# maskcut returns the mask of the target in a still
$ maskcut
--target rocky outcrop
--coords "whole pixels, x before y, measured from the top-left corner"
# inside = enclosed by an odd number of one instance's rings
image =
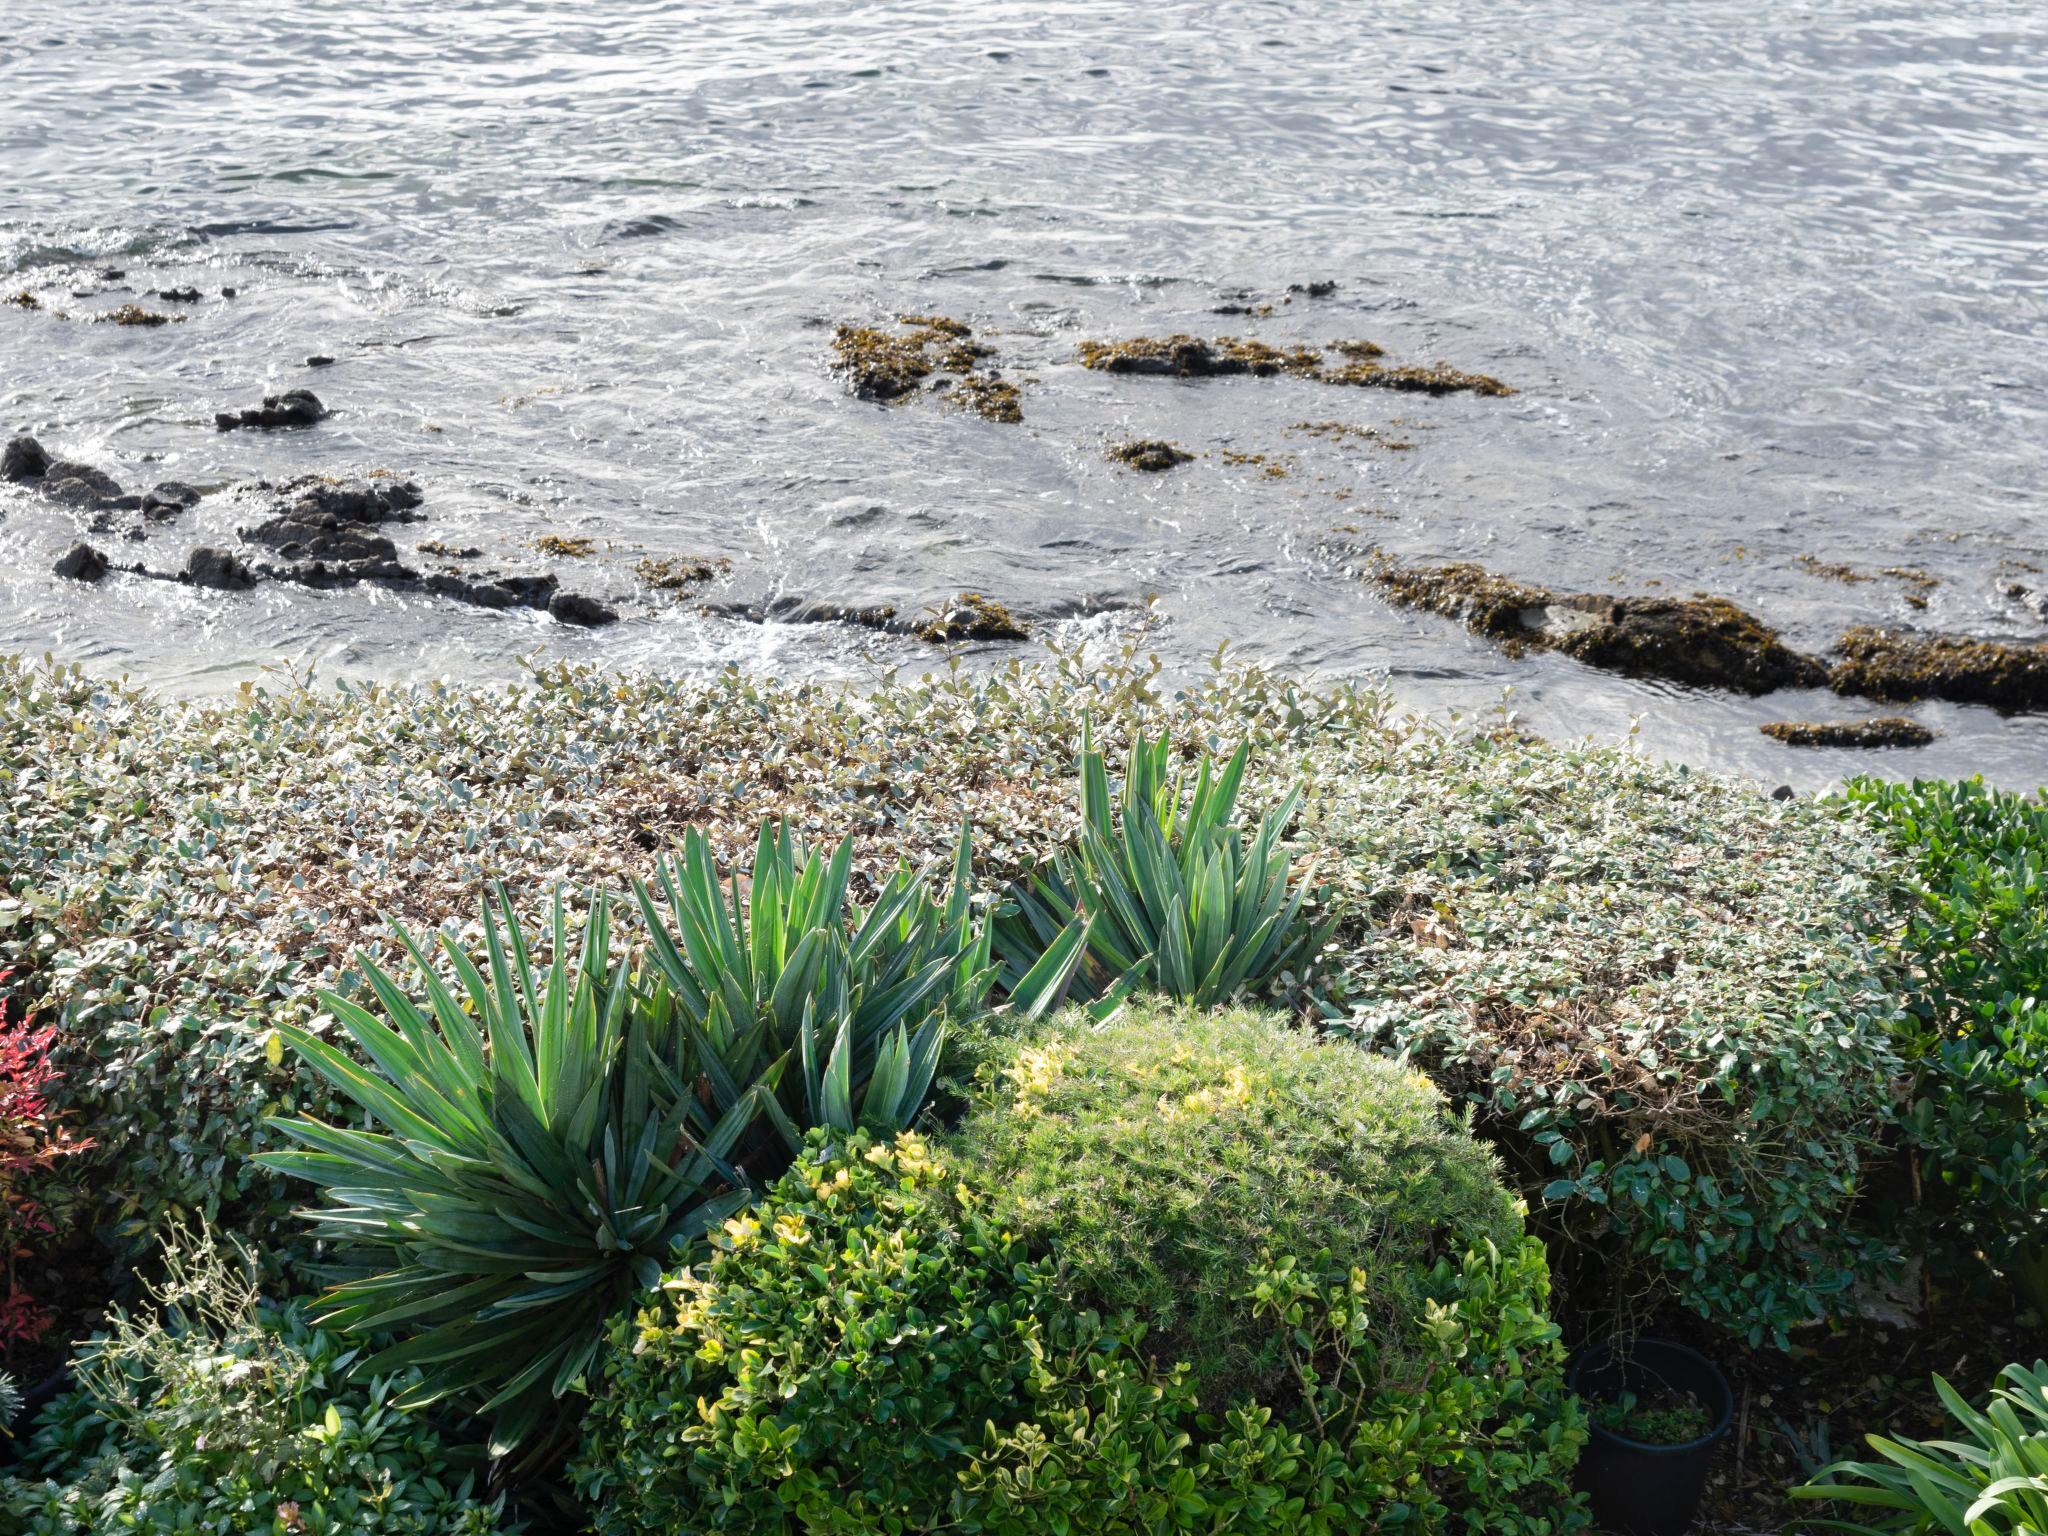
[[[1191,461],[1193,456],[1172,443],[1159,440],[1136,440],[1111,446],[1107,451],[1107,457],[1112,461],[1141,472],[1154,473],[1164,472]]]
[[[17,483],[42,479],[50,462],[47,452],[35,438],[24,434],[12,438],[0,452],[0,480]]]
[[[1473,632],[1500,641],[1512,650],[1550,649],[1616,672],[1751,694],[1825,683],[1827,671],[1818,661],[1786,647],[1776,631],[1733,603],[1718,597],[1673,598],[1561,593],[1496,576],[1471,563],[1412,568],[1376,552],[1366,565],[1366,574],[1394,601],[1457,619]]]
[[[1828,676],[1835,691],[1895,702],[1931,698],[1986,705],[2005,713],[2048,711],[2048,645],[2007,643],[1946,634],[1925,634],[1860,626],[1847,631],[1834,648],[1837,661]]]
[[[231,552],[211,547],[199,547],[191,551],[179,580],[195,587],[228,591],[246,591],[257,583],[257,577],[248,565]]]

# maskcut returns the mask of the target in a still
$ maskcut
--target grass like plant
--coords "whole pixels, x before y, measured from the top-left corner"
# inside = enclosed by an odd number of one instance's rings
[[[361,964],[388,1024],[343,996],[324,994],[325,1007],[368,1064],[305,1029],[282,1028],[283,1039],[373,1122],[361,1129],[301,1118],[276,1123],[301,1149],[263,1154],[264,1164],[327,1190],[312,1222],[358,1266],[322,1299],[317,1321],[354,1335],[401,1335],[360,1367],[379,1375],[420,1368],[406,1407],[457,1394],[494,1419],[493,1453],[505,1454],[544,1424],[551,1404],[583,1377],[613,1312],[675,1262],[678,1251],[745,1203],[744,1179],[727,1159],[768,1101],[777,1063],[751,1078],[700,1053],[701,1031],[685,1030],[668,986],[642,983],[614,953],[606,904],[594,903],[576,951],[560,896],[553,907],[551,966],[539,970],[502,888],[498,913],[483,912],[488,975],[445,934],[441,944],[460,991],[445,985],[427,954],[403,932],[426,1007],[367,957]]]
[[[1944,1380],[1936,1376],[1933,1386],[1966,1438],[1926,1442],[1872,1435],[1866,1439],[1882,1459],[1874,1462],[1839,1462],[1823,1469],[1814,1481],[1791,1490],[1793,1498],[1853,1504],[1872,1513],[1868,1522],[1829,1518],[1807,1521],[1809,1528],[1853,1533],[1857,1536],[1900,1536],[1904,1533],[1951,1533],[1955,1536],[2035,1536],[2048,1531],[2048,1361],[2038,1361],[2030,1368],[2017,1364],[2006,1367],[1985,1411],[1974,1409]]]
[[[970,833],[963,827],[944,899],[935,893],[933,871],[899,867],[865,907],[850,895],[853,840],[843,840],[829,856],[803,848],[784,825],[769,824],[760,833],[747,892],[736,873],[722,891],[709,842],[692,829],[679,856],[659,862],[655,876],[668,919],[645,883],[634,886],[650,936],[650,956],[678,1003],[684,1029],[697,1054],[729,1094],[757,1075],[772,1074],[776,1090],[762,1098],[765,1111],[793,1156],[811,1128],[890,1134],[909,1127],[929,1092],[949,1024],[985,1013],[1001,969],[991,958],[989,928],[973,914]],[[1013,977],[1008,1005],[1032,1018],[1058,1003],[1080,960],[1086,923],[1055,934],[1045,953]]]
[[[1075,999],[1110,999],[1140,984],[1204,1007],[1260,990],[1284,971],[1301,977],[1314,963],[1329,933],[1303,918],[1309,880],[1294,881],[1282,836],[1300,801],[1298,786],[1246,837],[1232,819],[1249,752],[1241,745],[1219,773],[1205,756],[1191,786],[1169,770],[1169,740],[1134,740],[1119,793],[1113,798],[1103,757],[1084,730],[1080,761],[1081,829],[1076,839],[1017,888],[994,928],[994,946],[1010,975],[1022,980],[1080,923],[1088,923],[1085,955],[1070,990]]]

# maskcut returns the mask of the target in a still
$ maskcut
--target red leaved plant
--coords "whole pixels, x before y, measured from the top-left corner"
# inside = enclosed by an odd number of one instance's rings
[[[4,1256],[4,1275],[0,1275],[0,1360],[42,1336],[53,1319],[27,1288],[23,1272],[32,1272],[39,1245],[56,1233],[49,1206],[52,1169],[60,1160],[88,1149],[92,1142],[72,1136],[49,1105],[48,1093],[59,1077],[49,1059],[55,1028],[31,1029],[16,999],[0,997],[0,1256]],[[12,974],[0,971],[0,985]]]

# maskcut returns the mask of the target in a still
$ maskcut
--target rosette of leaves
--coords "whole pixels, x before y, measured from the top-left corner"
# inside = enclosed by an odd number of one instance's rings
[[[631,974],[625,956],[615,957],[605,902],[594,902],[575,951],[560,894],[553,905],[551,966],[538,969],[503,888],[483,916],[488,975],[446,934],[441,944],[457,985],[445,984],[426,953],[402,931],[425,1006],[367,957],[361,967],[389,1022],[331,992],[322,1001],[363,1060],[303,1029],[281,1028],[280,1035],[371,1122],[360,1129],[303,1118],[275,1122],[302,1149],[262,1154],[265,1165],[323,1187],[328,1203],[308,1215],[353,1266],[318,1305],[317,1322],[356,1335],[401,1335],[360,1367],[378,1376],[419,1368],[404,1407],[458,1395],[494,1420],[493,1453],[504,1454],[545,1423],[552,1402],[581,1380],[614,1310],[653,1282],[689,1243],[745,1203],[745,1180],[728,1158],[767,1100],[780,1060],[749,1077],[698,1053],[703,1031],[683,1029],[670,989]]]
[[[1976,1410],[1939,1375],[1933,1386],[1960,1429],[1957,1439],[1926,1442],[1875,1435],[1865,1437],[1881,1459],[1868,1462],[1840,1461],[1822,1469],[1811,1483],[1791,1489],[1791,1497],[1856,1506],[1870,1517],[1863,1521],[1835,1518],[1806,1521],[1807,1528],[1853,1533],[1857,1536],[1891,1536],[1895,1533],[1965,1533],[1969,1536],[2019,1536],[2048,1529],[2048,1361],[2006,1366],[1985,1410]]]
[[[745,898],[737,873],[722,890],[708,840],[693,828],[679,855],[657,862],[655,878],[669,917],[643,882],[634,887],[650,936],[649,956],[676,1002],[683,1030],[708,1073],[727,1095],[787,1057],[762,1105],[791,1155],[801,1150],[810,1129],[890,1133],[910,1127],[931,1088],[949,1023],[986,1013],[1001,968],[992,960],[989,928],[973,914],[970,832],[962,828],[945,897],[935,894],[934,870],[899,866],[867,906],[850,894],[853,844],[849,836],[828,857],[799,845],[785,823],[762,826]],[[1070,924],[1012,980],[1008,1006],[1032,1018],[1058,1003],[1081,958],[1086,923]]]
[[[1295,880],[1283,833],[1301,800],[1297,785],[1247,839],[1232,817],[1249,755],[1242,744],[1219,773],[1205,755],[1190,789],[1181,774],[1169,774],[1170,742],[1134,739],[1119,793],[1113,799],[1103,757],[1084,728],[1080,759],[1081,828],[1075,840],[1017,887],[994,925],[994,946],[1009,974],[1022,979],[1080,922],[1088,923],[1085,954],[1070,990],[1075,999],[1112,999],[1141,984],[1202,1007],[1263,989],[1284,972],[1303,977],[1313,965],[1330,931],[1304,918],[1310,880]]]

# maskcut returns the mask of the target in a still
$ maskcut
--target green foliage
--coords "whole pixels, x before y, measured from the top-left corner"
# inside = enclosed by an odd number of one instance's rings
[[[985,1009],[996,978],[986,926],[973,919],[969,836],[961,830],[948,897],[938,900],[928,873],[898,866],[865,909],[849,897],[854,843],[844,839],[828,860],[796,845],[786,825],[762,827],[745,900],[737,874],[722,897],[709,842],[692,829],[681,857],[657,865],[657,880],[676,926],[672,934],[645,883],[634,886],[651,937],[650,954],[677,1002],[686,1036],[709,1070],[723,1069],[728,1090],[767,1072],[779,1090],[763,1102],[792,1152],[810,1128],[895,1130],[909,1127],[931,1087],[949,1019],[973,1018]],[[1018,986],[1027,1011],[1056,967],[1047,967]]]
[[[1245,1394],[1273,1401],[1291,1385],[1295,1371],[1275,1330],[1242,1305],[1245,1275],[1271,1253],[1306,1263],[1325,1249],[1367,1270],[1385,1380],[1393,1380],[1426,1312],[1433,1259],[1441,1251],[1517,1244],[1522,1224],[1489,1153],[1475,1144],[1437,1091],[1418,1075],[1255,1012],[1204,1013],[1149,1001],[1094,1029],[1073,1013],[1016,1038],[981,1070],[976,1101],[949,1142],[967,1180],[988,1191],[994,1218],[1042,1251],[1054,1251],[1082,1291],[1110,1311],[1129,1310],[1147,1323],[1161,1349],[1191,1362],[1193,1385],[1212,1408]]]
[[[1862,779],[1848,788],[1850,802],[1869,808],[1909,859],[1908,912],[1899,950],[1910,1010],[1899,1031],[1899,1047],[1915,1074],[1906,1130],[1934,1196],[1922,1213],[1922,1237],[1951,1256],[1977,1252],[2035,1282],[2039,1307],[2048,1312],[2048,808],[2037,799],[1994,789],[1977,780],[1899,785]]]
[[[26,1471],[0,1484],[0,1515],[25,1536],[304,1532],[321,1536],[480,1536],[500,1530],[500,1506],[480,1497],[481,1449],[449,1444],[425,1418],[398,1405],[416,1376],[351,1376],[356,1352],[338,1336],[309,1327],[297,1304],[279,1309],[261,1301],[247,1256],[224,1250],[204,1232],[171,1234],[166,1243],[167,1279],[154,1290],[147,1313],[114,1313],[107,1333],[87,1346],[79,1367],[80,1387],[47,1408],[24,1453]]]
[[[1704,1403],[1692,1393],[1660,1393],[1643,1400],[1634,1392],[1624,1391],[1615,1399],[1595,1405],[1591,1416],[1594,1423],[1624,1438],[1643,1444],[1666,1446],[1685,1445],[1707,1436],[1714,1422]]]
[[[1055,1258],[1033,1252],[992,1219],[987,1203],[913,1135],[878,1144],[861,1133],[838,1147],[816,1144],[750,1214],[729,1220],[708,1260],[672,1275],[636,1318],[617,1321],[575,1475],[601,1536],[665,1536],[676,1531],[869,1535],[875,1531],[1108,1536],[1347,1536],[1358,1529],[1546,1534],[1584,1526],[1563,1483],[1583,1433],[1560,1386],[1561,1350],[1543,1311],[1543,1259],[1533,1242],[1433,1266],[1434,1308],[1417,1323],[1412,1372],[1394,1389],[1360,1379],[1374,1323],[1362,1273],[1335,1270],[1314,1280],[1290,1260],[1245,1277],[1242,1305],[1301,1343],[1303,1411],[1285,1414],[1251,1400],[1199,1414],[1184,1366],[1151,1364],[1143,1324],[1090,1310],[1067,1291]]]
[[[1550,1247],[1552,1265],[1575,1310],[1618,1309],[1624,1327],[1671,1300],[1750,1341],[1787,1347],[1794,1327],[1852,1311],[1851,1284],[1880,1270],[1887,1254],[1849,1222],[1872,1159],[1882,1157],[1901,1070],[1890,1040],[1898,1005],[1870,932],[1885,909],[1886,850],[1876,836],[1812,801],[1775,803],[1749,785],[1624,753],[1549,745],[1509,734],[1454,740],[1424,736],[1343,753],[1310,752],[1301,769],[1316,786],[1301,836],[1322,851],[1338,932],[1331,1027],[1415,1066],[1476,1111],[1478,1131],[1499,1148]]]
[[[1250,749],[1242,744],[1219,774],[1205,755],[1191,790],[1180,775],[1169,776],[1171,744],[1166,738],[1133,740],[1118,800],[1113,803],[1103,759],[1084,731],[1080,760],[1081,826],[1075,840],[1012,892],[1009,908],[997,921],[994,941],[1011,977],[1023,977],[1080,922],[1086,922],[1086,953],[1073,995],[1101,999],[1138,984],[1208,1007],[1287,979],[1301,981],[1315,964],[1327,933],[1302,920],[1308,880],[1290,883],[1291,860],[1281,838],[1299,803],[1299,789],[1287,793],[1247,842],[1232,820]]]
[[[2048,1361],[2037,1361],[2031,1369],[2015,1363],[2006,1367],[1985,1411],[1975,1410],[1939,1376],[1933,1386],[1961,1430],[1962,1439],[1928,1442],[1874,1435],[1865,1437],[1882,1461],[1838,1462],[1823,1469],[1811,1483],[1790,1490],[1794,1498],[1856,1505],[1872,1513],[1867,1523],[1833,1518],[1806,1522],[1804,1528],[1850,1532],[1862,1536],[1936,1536],[2035,1536],[2048,1529]]]
[[[505,1450],[531,1434],[555,1399],[579,1382],[602,1341],[604,1325],[635,1289],[652,1284],[678,1249],[745,1202],[745,1190],[726,1157],[758,1115],[773,1078],[744,1082],[699,1048],[663,984],[643,984],[614,953],[605,904],[591,910],[576,959],[561,898],[554,903],[551,965],[543,981],[504,893],[502,921],[484,909],[488,978],[447,935],[442,943],[462,996],[442,982],[428,956],[406,937],[428,1008],[416,1007],[396,981],[366,958],[363,969],[391,1024],[334,994],[325,1003],[370,1067],[306,1030],[281,1031],[291,1045],[379,1128],[363,1130],[300,1118],[279,1128],[307,1150],[264,1153],[267,1166],[326,1188],[329,1204],[311,1214],[318,1228],[364,1266],[324,1298],[318,1319],[359,1337],[395,1330],[409,1335],[365,1364],[377,1373],[423,1368],[404,1401],[420,1405],[457,1392],[481,1400],[479,1411],[498,1414],[493,1449]]]

